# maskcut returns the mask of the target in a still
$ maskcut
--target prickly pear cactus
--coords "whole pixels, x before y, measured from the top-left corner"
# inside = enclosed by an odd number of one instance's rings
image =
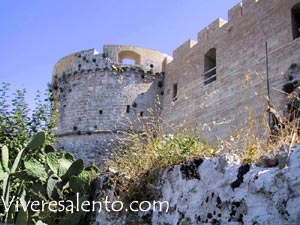
[[[7,223],[24,225],[28,223],[41,225],[74,224],[81,225],[85,217],[86,212],[77,212],[73,214],[69,214],[63,211],[58,213],[47,211],[33,212],[29,210],[24,210],[20,205],[17,211],[14,205],[6,212],[4,205],[8,206],[13,197],[19,200],[22,204],[26,205],[27,201],[32,200],[41,202],[60,201],[64,202],[71,201],[75,201],[77,195],[80,195],[80,201],[87,200],[91,181],[95,175],[97,168],[93,167],[85,168],[84,163],[82,159],[75,160],[73,155],[69,153],[64,153],[58,152],[55,148],[50,145],[43,147],[45,142],[45,133],[41,132],[35,135],[27,146],[18,152],[17,156],[13,159],[10,159],[10,152],[8,146],[2,146],[1,151],[0,174],[0,185],[2,185],[2,193],[1,197],[5,200],[2,204],[0,201],[0,223]]]

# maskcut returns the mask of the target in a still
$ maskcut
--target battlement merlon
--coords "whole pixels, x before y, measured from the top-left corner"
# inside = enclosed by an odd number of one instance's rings
[[[173,54],[174,58],[180,57],[184,55],[189,52],[192,47],[197,44],[197,41],[190,39],[176,49],[174,50]]]
[[[94,58],[98,58],[102,57],[96,49],[88,49],[90,50],[85,50],[73,53],[66,56],[59,60],[55,65],[53,71],[53,77],[64,72],[72,70],[76,70],[78,67],[78,65],[81,65],[81,61],[85,60],[85,62],[90,59],[93,60]],[[77,66],[76,69],[73,67]]]
[[[99,54],[96,49],[92,49],[81,51],[68,55],[64,57],[55,64],[53,72],[53,77],[60,77],[64,73],[71,73],[79,71],[90,70],[110,67],[112,63],[113,64],[122,64],[122,59],[133,59],[135,62],[135,64],[140,66],[147,71],[152,69],[153,72],[164,72],[166,66],[173,58],[166,54],[154,50],[132,46],[122,45],[104,45],[102,54]]]
[[[161,71],[165,72],[165,68],[166,64],[172,61],[172,57],[168,55],[155,50],[151,50],[151,49],[134,46],[122,45],[104,45],[103,50],[104,53],[114,62],[121,64],[123,59],[130,59],[134,60],[137,65],[141,65],[142,66],[144,70],[150,70],[151,68],[150,66],[152,63],[153,67],[153,71],[156,72],[161,72]]]
[[[202,30],[198,33],[198,42],[206,40],[209,40],[212,35],[225,24],[227,23],[227,21],[221,18],[219,18],[213,22],[208,26]]]
[[[242,15],[245,15],[252,12],[255,12],[254,7],[258,7],[260,6],[256,3],[261,3],[259,2],[263,0],[243,0],[241,4],[242,6]]]
[[[231,8],[228,12],[228,18],[229,22],[230,22],[239,18],[242,17],[242,9],[243,5],[242,3],[238,3],[238,4]]]
[[[260,7],[260,5],[256,4],[260,2],[259,0],[243,0],[243,1],[239,3],[233,7],[228,11],[228,18],[229,22],[234,21],[241,17],[243,17],[242,16],[255,11],[254,8],[255,7]]]
[[[257,4],[260,0],[243,0],[243,1],[239,3],[233,7],[228,11],[228,21],[231,22],[236,20],[249,12],[253,11],[253,7],[258,7]],[[227,21],[221,18],[219,18],[216,20],[208,26],[206,27],[198,33],[198,42],[202,40],[209,40],[212,35],[220,28],[227,23],[229,23]]]

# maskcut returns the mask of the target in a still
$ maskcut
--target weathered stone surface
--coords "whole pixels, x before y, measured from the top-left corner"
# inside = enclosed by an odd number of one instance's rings
[[[277,154],[273,153],[274,152],[269,152],[271,153],[268,153],[262,156],[256,164],[257,166],[264,167],[276,167],[278,164],[278,159]]]
[[[171,172],[164,172],[162,178],[164,182],[161,187],[163,195],[161,200],[166,200],[170,202],[170,208],[175,209],[167,213],[153,213],[152,224],[184,224],[182,221],[187,218],[191,221],[190,224],[289,224],[298,224],[300,220],[300,170],[299,172],[300,163],[295,160],[300,158],[300,148],[298,145],[294,150],[288,162],[288,167],[282,170],[278,167],[264,168],[248,164],[243,165],[231,162],[226,165],[223,171],[218,170],[222,158],[207,159],[198,167],[198,171],[201,177],[201,180],[196,179],[190,180],[183,178],[180,172],[180,166],[175,166]],[[184,218],[178,215],[184,213]],[[235,183],[239,185],[231,185]]]
[[[122,138],[129,131],[140,132],[139,121],[143,121],[146,117],[155,115],[160,113],[161,108],[160,104],[162,96],[165,65],[171,57],[153,50],[131,46],[111,45],[106,45],[104,48],[104,53],[100,54],[94,49],[78,52],[65,57],[58,62],[55,66],[53,74],[53,91],[59,110],[58,126],[54,133],[60,138],[57,147],[66,149],[73,152],[78,157],[82,157],[88,163],[95,162],[97,165],[110,157],[113,149],[116,149],[118,139]],[[132,65],[123,64],[122,59],[131,58],[136,60],[136,64]]]
[[[125,213],[116,215],[105,212],[96,215],[96,222],[92,224],[150,224],[163,225],[168,224],[172,225],[199,224],[220,224],[224,225],[253,224],[295,225],[299,224],[300,216],[300,145],[292,149],[292,153],[288,161],[288,167],[282,169],[278,167],[259,167],[253,164],[242,164],[234,157],[227,155],[215,158],[188,161],[186,164],[178,165],[164,171],[158,179],[160,184],[158,187],[161,191],[162,195],[158,200],[163,201],[168,201],[170,205],[169,212],[158,212],[156,211],[136,214],[134,218]]]
[[[271,152],[267,153],[260,158],[256,165],[260,167],[272,167],[279,166],[279,168],[284,168],[286,165],[287,167],[289,151],[289,146],[285,145],[283,146],[282,146],[278,152]]]

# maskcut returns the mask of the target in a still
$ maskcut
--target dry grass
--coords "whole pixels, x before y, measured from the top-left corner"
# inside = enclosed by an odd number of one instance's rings
[[[154,113],[148,117],[138,117],[136,122],[127,121],[130,128],[126,134],[127,138],[121,141],[126,143],[126,148],[121,150],[116,150],[116,157],[110,166],[115,170],[130,176],[132,182],[120,185],[121,191],[126,193],[126,199],[144,199],[149,200],[155,198],[160,194],[155,191],[155,183],[158,173],[164,169],[183,162],[191,158],[212,157],[227,153],[239,155],[243,162],[256,162],[265,154],[271,152],[275,153],[279,151],[282,146],[289,146],[289,149],[298,142],[299,123],[295,122],[291,122],[282,115],[283,120],[281,126],[278,126],[275,133],[270,129],[267,108],[266,109],[262,121],[257,121],[258,116],[252,110],[250,101],[247,107],[248,111],[248,117],[241,125],[226,138],[220,139],[214,144],[199,140],[201,127],[199,124],[199,131],[193,127],[189,127],[180,125],[176,127],[166,123]],[[250,95],[251,80],[246,76],[246,85]],[[276,111],[281,112],[282,101],[276,103]],[[140,132],[134,132],[136,127],[140,127]],[[187,131],[193,131],[193,135],[188,135]],[[261,130],[265,131],[263,134]],[[269,99],[265,100],[270,102]]]
[[[126,148],[121,150],[119,148],[115,153],[116,157],[111,164],[111,168],[121,173],[128,175],[131,179],[130,183],[121,181],[119,188],[121,192],[126,193],[126,199],[128,200],[132,199],[147,200],[155,199],[159,195],[155,190],[155,181],[159,172],[164,169],[183,162],[190,158],[209,157],[216,156],[217,148],[210,143],[206,142],[201,142],[198,137],[186,135],[186,130],[181,127],[168,126],[166,129],[171,130],[173,134],[169,134],[165,135],[162,126],[163,121],[158,116],[150,116],[148,117],[139,117],[135,123],[138,123],[141,132],[137,132],[129,131],[126,138],[120,141],[127,144]],[[129,127],[135,127],[137,124],[133,124]]]
[[[274,89],[277,93],[273,93],[273,100],[272,105],[270,99],[266,96],[266,100],[269,106],[264,109],[264,114],[262,117],[255,114],[252,110],[251,103],[248,103],[247,109],[248,111],[248,117],[240,127],[240,128],[230,134],[229,138],[219,139],[218,144],[223,153],[236,154],[241,158],[243,162],[250,162],[255,163],[264,155],[268,153],[277,153],[284,146],[289,146],[290,150],[291,147],[298,143],[299,139],[298,136],[300,128],[299,120],[295,114],[296,119],[290,120],[291,115],[283,110],[288,100],[295,98],[299,101],[298,97],[293,94],[288,95],[288,94],[276,89]],[[271,108],[280,116],[281,122],[274,125],[274,121],[270,112],[269,114]],[[280,97],[276,94],[280,91]],[[256,120],[261,117],[261,121]]]
[[[249,118],[246,128],[242,128],[237,131],[233,133],[227,138],[219,141],[218,144],[220,149],[222,153],[235,154],[239,156],[243,162],[250,162],[254,163],[258,161],[264,155],[268,153],[276,153],[284,146],[291,146],[295,145],[299,141],[298,137],[299,125],[295,123],[292,123],[287,120],[283,120],[283,126],[278,128],[278,129],[275,135],[273,131],[270,130],[267,120],[263,122],[265,127],[265,134],[258,134],[256,127],[257,121],[253,118]]]
[[[130,182],[119,177],[118,193],[122,193],[123,202],[135,200],[152,200],[157,198],[160,194],[156,188],[157,177],[160,172],[167,168],[193,158],[213,157],[226,153],[239,155],[243,162],[256,162],[265,154],[269,152],[276,152],[284,145],[291,146],[298,141],[297,132],[299,130],[297,126],[286,121],[284,125],[275,136],[271,137],[271,131],[269,128],[265,135],[257,135],[255,116],[250,114],[246,128],[238,129],[227,138],[221,140],[215,144],[198,140],[200,135],[190,136],[186,134],[187,129],[182,129],[182,127],[176,127],[170,126],[166,129],[173,131],[173,134],[166,135],[161,125],[164,122],[158,117],[139,118],[138,122],[142,132],[138,133],[131,131],[127,133],[127,138],[122,141],[128,144],[126,148],[122,150],[118,150],[117,156],[111,165],[111,168],[130,177]],[[266,120],[263,124],[268,127]]]

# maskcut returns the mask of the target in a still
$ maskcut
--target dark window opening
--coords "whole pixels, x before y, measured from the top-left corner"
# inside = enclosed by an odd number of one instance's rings
[[[103,113],[103,111],[101,110],[99,110],[99,114],[102,115]]]
[[[176,101],[177,99],[177,84],[176,82],[173,86],[173,101]]]
[[[126,112],[127,113],[131,112],[130,111],[130,105],[127,105]]]
[[[141,111],[140,114],[141,117],[143,117],[143,111]]]
[[[214,48],[212,48],[205,54],[204,59],[204,85],[206,85],[215,81],[216,81],[216,49]]]
[[[158,87],[162,88],[163,86],[163,81],[158,81]]]
[[[292,22],[292,26],[293,38],[294,40],[300,37],[300,3],[296,4],[291,10]]]

